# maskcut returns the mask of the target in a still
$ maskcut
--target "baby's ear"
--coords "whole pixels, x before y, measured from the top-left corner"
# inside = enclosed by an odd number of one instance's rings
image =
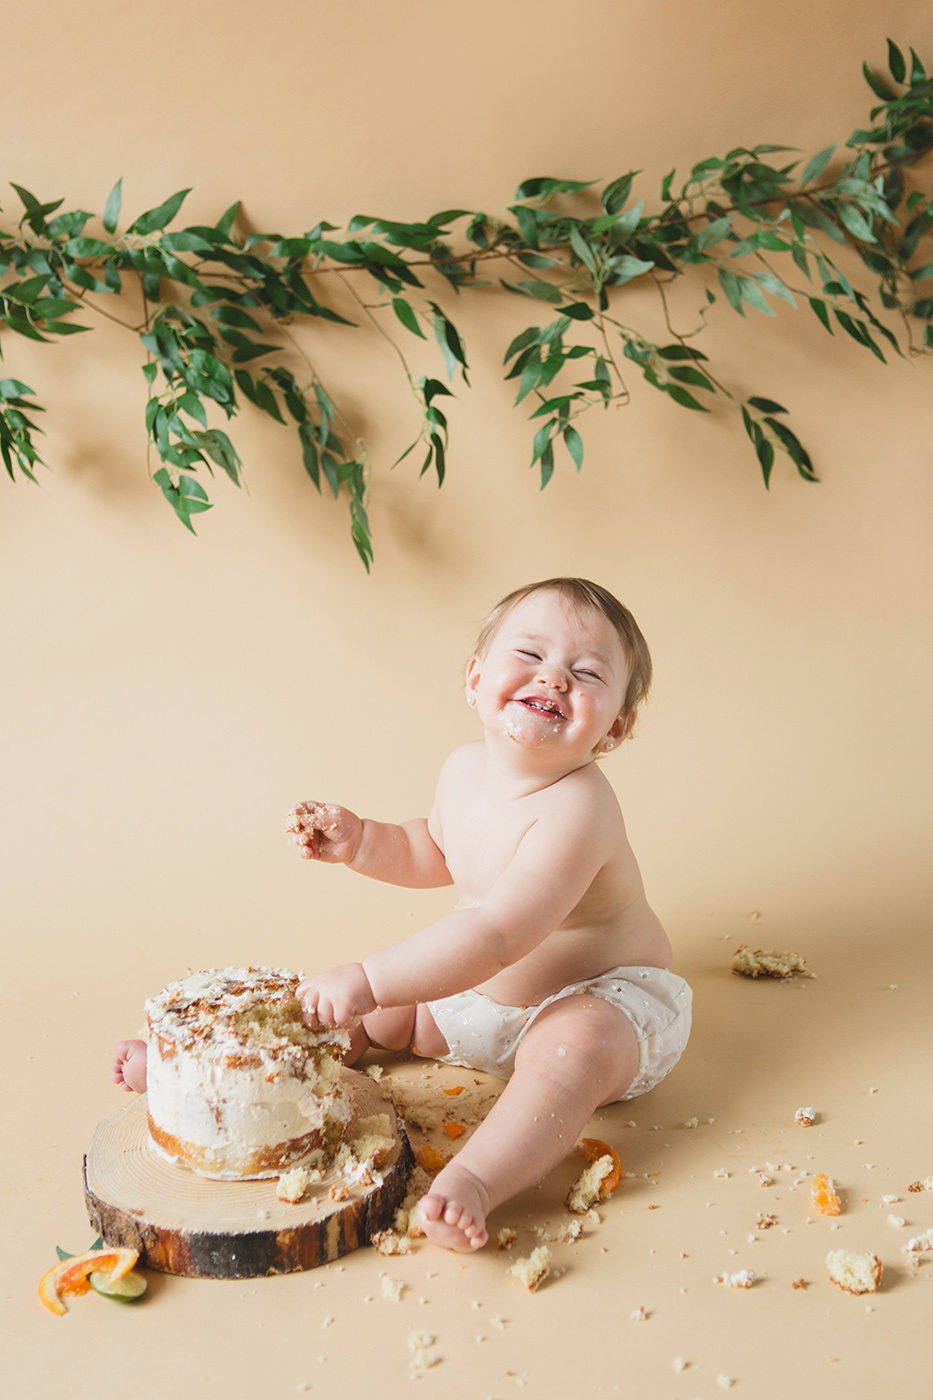
[[[613,747],[628,737],[635,722],[636,712],[632,711],[622,711],[616,719],[608,732],[606,743],[609,747]]]
[[[468,704],[475,704],[475,691],[479,683],[481,671],[481,658],[475,654],[470,659],[466,669],[465,688]]]

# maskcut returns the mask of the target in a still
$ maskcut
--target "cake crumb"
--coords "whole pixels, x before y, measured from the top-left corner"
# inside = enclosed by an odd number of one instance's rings
[[[894,1214],[889,1214],[887,1217],[888,1223],[897,1228],[901,1228],[906,1226],[906,1220],[904,1217]]]
[[[630,1315],[630,1320],[634,1322],[642,1322],[648,1320],[649,1315],[643,1306],[638,1306]]]
[[[802,1277],[792,1282],[791,1287],[794,1289],[806,1289],[809,1285],[809,1281]]]
[[[607,1154],[598,1158],[586,1168],[569,1192],[565,1203],[568,1209],[577,1214],[582,1214],[592,1207],[600,1197],[600,1189],[603,1181],[611,1175],[614,1169],[612,1157]]]
[[[734,954],[730,965],[733,973],[752,978],[763,976],[779,978],[784,980],[796,975],[808,975],[806,962],[802,956],[795,952],[780,952],[757,949],[752,951],[743,943]]]
[[[365,1067],[364,1072],[375,1081],[379,1081],[385,1073],[384,1066],[380,1064],[372,1064]]]
[[[583,1226],[580,1219],[574,1219],[568,1223],[567,1227],[562,1237],[563,1243],[574,1243],[582,1237],[583,1233]]]
[[[683,1373],[688,1368],[690,1364],[685,1358],[677,1357],[673,1360],[672,1365],[674,1370],[679,1373]]]
[[[752,1270],[742,1269],[733,1274],[723,1273],[715,1276],[713,1281],[731,1288],[749,1289],[756,1282],[757,1276]]]
[[[509,1322],[499,1314],[491,1319],[492,1325],[501,1330],[505,1330]]]
[[[383,1299],[390,1301],[397,1302],[401,1300],[402,1293],[406,1286],[403,1280],[391,1278],[387,1273],[381,1273],[381,1290]]]
[[[717,1378],[717,1383],[721,1388],[726,1389],[731,1388],[734,1383],[734,1379],[724,1374],[719,1374]]]
[[[730,1173],[725,1169],[720,1167],[714,1170],[713,1177],[717,1179],[729,1179]]]
[[[411,1237],[387,1229],[376,1233],[372,1237],[372,1244],[384,1256],[408,1254],[412,1251]]]
[[[694,1129],[698,1127],[698,1117],[693,1117],[683,1122],[683,1127],[686,1129]]]
[[[826,1257],[826,1263],[831,1281],[846,1292],[857,1295],[876,1291],[880,1283],[883,1271],[881,1262],[876,1255],[868,1253],[861,1254],[844,1250],[837,1250],[829,1253]]]
[[[756,1223],[757,1228],[763,1230],[771,1228],[777,1223],[776,1218],[773,1214],[761,1213],[758,1217]]]
[[[923,1252],[933,1250],[933,1226],[931,1228],[911,1238],[906,1245],[902,1247],[904,1252],[912,1253]]]
[[[408,1338],[408,1347],[412,1354],[409,1364],[410,1372],[415,1373],[429,1369],[439,1364],[441,1358],[433,1349],[437,1339],[432,1335],[425,1332],[412,1332]]]
[[[529,1291],[535,1291],[552,1272],[551,1267],[552,1256],[546,1246],[542,1245],[532,1251],[531,1256],[518,1258],[507,1272],[512,1276],[518,1279]]]
[[[795,1111],[794,1120],[799,1126],[811,1126],[816,1122],[817,1118],[816,1110],[812,1107],[800,1107]]]
[[[322,1174],[320,1169],[303,1166],[297,1166],[282,1174],[278,1179],[276,1190],[277,1199],[283,1202],[295,1204],[301,1201],[309,1186],[322,1180]]]
[[[499,1230],[497,1237],[497,1248],[500,1250],[509,1250],[517,1240],[518,1236],[517,1231],[509,1227],[504,1227]]]

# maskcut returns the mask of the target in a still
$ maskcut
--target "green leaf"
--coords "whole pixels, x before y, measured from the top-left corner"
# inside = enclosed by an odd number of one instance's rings
[[[902,52],[892,40],[888,38],[887,43],[889,71],[897,84],[904,84],[906,76],[906,64]]]
[[[116,230],[122,205],[122,176],[114,185],[107,199],[102,218],[103,225],[106,231],[113,234]]]
[[[793,295],[790,290],[783,281],[770,272],[755,272],[753,275],[758,284],[773,295],[783,299],[795,308],[797,304]]]
[[[816,180],[823,171],[838,148],[834,145],[825,148],[813,156],[806,166],[801,176],[801,185],[805,186]]]
[[[196,479],[184,474],[180,474],[178,487],[173,483],[167,469],[163,467],[154,473],[153,480],[160,488],[167,501],[170,503],[178,518],[192,534],[196,533],[191,523],[191,515],[212,508],[204,489]]]
[[[779,404],[766,398],[755,396],[749,398],[747,402],[754,407],[764,413],[770,414],[779,413],[786,413],[789,411]]]
[[[700,371],[692,367],[686,366],[673,368],[669,372],[670,377],[678,381],[691,384],[711,392],[715,392],[715,386],[709,378]]]
[[[876,242],[875,236],[865,215],[854,204],[846,203],[841,203],[838,207],[839,218],[852,235],[862,241],[872,243]]]
[[[516,192],[516,199],[546,198],[555,193],[573,193],[590,187],[595,181],[577,181],[544,177],[533,177],[522,182]]]
[[[709,412],[708,407],[702,404],[686,390],[675,384],[668,384],[662,387],[674,401],[686,408],[699,411]]]
[[[729,304],[741,315],[745,314],[742,305],[742,294],[739,279],[725,268],[720,268],[718,275],[719,282]]]
[[[570,230],[570,240],[573,250],[595,277],[597,272],[593,251],[587,243],[577,225],[573,225]]]
[[[555,305],[559,304],[563,299],[562,291],[548,282],[536,279],[524,281],[518,284],[527,291],[528,295]]]
[[[533,249],[538,249],[539,245],[537,221],[533,211],[525,206],[520,205],[511,207],[517,219],[519,231],[526,244]]]
[[[131,225],[127,232],[131,234],[146,235],[164,228],[177,214],[187,195],[190,191],[190,187],[176,193],[162,204],[145,212]]]
[[[689,360],[694,361],[707,361],[708,357],[703,353],[691,347],[675,344],[659,347],[657,351],[660,358],[669,361]]]
[[[563,441],[575,464],[578,472],[582,467],[584,452],[584,445],[579,433],[572,425],[568,424],[563,430]]]
[[[862,70],[866,81],[873,91],[884,102],[891,102],[896,100],[896,94],[877,78],[871,71],[866,63],[863,63]]]
[[[818,298],[811,296],[808,300],[811,308],[830,334],[834,334],[825,302]]]
[[[763,314],[772,316],[776,314],[767,301],[757,282],[750,277],[738,277],[742,299],[748,304]]]
[[[601,200],[602,206],[608,215],[617,215],[624,207],[629,197],[634,177],[638,172],[633,171],[624,176],[618,178],[606,186],[602,193]]]
[[[623,285],[631,280],[648,272],[656,265],[653,261],[637,258],[627,254],[611,260],[609,274],[606,279],[607,284],[615,286]]]
[[[697,247],[704,250],[722,241],[733,228],[733,218],[725,216],[714,220],[698,232],[695,240]]]
[[[426,339],[415,312],[410,303],[402,297],[392,297],[392,307],[401,323],[412,333],[422,339]]]
[[[21,381],[10,378],[0,379],[0,399],[15,399],[24,396],[33,396],[36,392]]]

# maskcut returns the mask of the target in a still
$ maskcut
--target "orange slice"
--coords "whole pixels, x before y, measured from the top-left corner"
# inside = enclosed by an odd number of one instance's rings
[[[424,1169],[433,1174],[437,1172],[447,1165],[447,1158],[436,1148],[432,1144],[428,1143],[415,1154],[416,1160]]]
[[[446,1088],[441,1091],[448,1096],[454,1096],[458,1095],[464,1091],[465,1086],[460,1085],[450,1088]]]
[[[842,1209],[839,1197],[835,1189],[833,1180],[825,1173],[819,1173],[812,1179],[810,1196],[813,1207],[817,1212],[829,1216],[837,1216],[841,1214]]]
[[[38,1287],[39,1300],[51,1311],[61,1317],[67,1310],[61,1295],[74,1296],[88,1292],[91,1288],[89,1274],[96,1273],[109,1282],[121,1278],[133,1268],[138,1259],[138,1251],[126,1248],[94,1250],[61,1261],[44,1275]]]
[[[581,1145],[583,1153],[587,1161],[593,1162],[604,1156],[611,1157],[613,1164],[613,1171],[600,1183],[600,1196],[608,1196],[617,1188],[622,1178],[622,1169],[620,1160],[614,1149],[604,1141],[593,1138],[583,1138]]]
[[[443,1125],[444,1130],[450,1139],[454,1140],[460,1137],[465,1131],[465,1125],[455,1122],[445,1122]]]

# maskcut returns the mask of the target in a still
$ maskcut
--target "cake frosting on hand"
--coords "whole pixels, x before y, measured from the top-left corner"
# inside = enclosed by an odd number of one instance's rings
[[[340,1053],[349,1044],[346,1031],[310,1029],[304,1024],[295,991],[300,978],[284,970],[263,967],[211,969],[174,982],[146,1003],[149,1042],[147,1067],[148,1121],[152,1147],[170,1160],[214,1179],[245,1179],[275,1176],[316,1152],[333,1153],[339,1142],[350,1113],[339,1091]]]

